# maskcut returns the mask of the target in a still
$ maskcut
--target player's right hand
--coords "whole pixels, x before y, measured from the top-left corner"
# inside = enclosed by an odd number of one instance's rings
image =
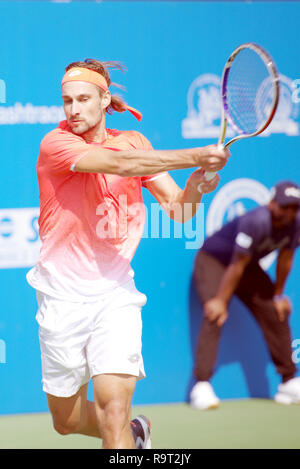
[[[216,172],[220,170],[224,167],[228,160],[231,154],[230,155],[229,149],[221,148],[216,144],[213,145],[211,145],[196,149],[195,148],[195,153],[197,161],[198,166],[202,168],[208,172]]]
[[[204,305],[204,313],[210,322],[216,322],[216,323],[218,327],[222,327],[223,325],[226,321],[228,317],[228,314],[226,302],[219,298],[215,297],[207,301]]]

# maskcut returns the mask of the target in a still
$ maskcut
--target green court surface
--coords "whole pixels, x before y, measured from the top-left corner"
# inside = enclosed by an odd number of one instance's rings
[[[198,411],[185,404],[181,404],[138,406],[133,407],[133,417],[141,413],[145,414],[151,419],[153,430],[153,439],[152,444],[154,449],[256,449],[300,449],[300,405],[283,406],[270,400],[253,399],[237,401],[223,401],[218,410]],[[62,436],[53,431],[51,417],[47,412],[43,414],[33,414],[6,416],[0,417],[0,449],[97,449],[101,448],[101,440],[78,435]]]

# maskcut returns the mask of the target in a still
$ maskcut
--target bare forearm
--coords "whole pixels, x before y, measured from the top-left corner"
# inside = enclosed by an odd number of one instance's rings
[[[282,295],[284,290],[284,288],[289,272],[289,270],[283,271],[281,270],[278,274],[277,272],[276,279],[274,293],[276,295]]]
[[[117,174],[124,177],[144,176],[172,170],[190,168],[199,166],[211,171],[221,169],[227,161],[227,156],[223,153],[219,153],[213,144],[212,145],[207,147],[199,148],[176,150],[145,150],[116,151],[95,147],[88,152],[75,166],[76,171],[89,172],[95,172],[111,174]]]
[[[172,196],[167,198],[167,203],[165,209],[169,216],[177,222],[185,223],[194,217],[200,206],[203,194],[211,192],[216,189],[220,178],[218,174],[212,179],[206,181],[205,172],[201,169],[196,169],[190,176],[183,191],[178,186],[171,191]]]
[[[292,267],[293,257],[292,253],[288,252],[281,252],[278,257],[276,269],[276,277],[274,294],[277,295],[282,295],[283,293],[285,284],[289,274]]]
[[[194,217],[200,206],[201,201],[202,197],[202,193],[200,192],[194,187],[189,184],[187,184],[184,190],[177,192],[176,196],[170,205],[170,209],[173,210],[170,215],[175,221],[183,222],[183,223],[188,221]],[[176,217],[176,213],[181,213],[181,218]],[[180,212],[179,207],[181,210]],[[177,210],[174,209],[177,208]]]
[[[177,169],[184,169],[198,166],[197,160],[195,156],[195,152],[192,150],[152,150],[148,151],[121,152],[116,156],[119,160],[120,166],[124,168],[124,176],[138,176],[149,175]]]

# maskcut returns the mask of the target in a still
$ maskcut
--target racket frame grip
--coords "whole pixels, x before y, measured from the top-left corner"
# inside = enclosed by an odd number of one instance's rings
[[[211,180],[216,176],[217,172],[205,172],[204,176],[206,181],[210,181]],[[203,182],[199,184],[197,188],[198,192],[202,193],[202,189],[201,188],[203,184]]]
[[[216,172],[205,172],[205,179],[208,181],[212,180],[215,176],[218,173]],[[224,148],[224,144],[220,142],[219,141],[217,146],[218,150],[223,150]]]
[[[222,128],[223,126],[222,132],[219,139],[218,144],[217,146],[218,150],[222,150],[227,147],[225,146],[224,145],[225,136],[226,128],[226,120],[225,120],[223,112],[222,113],[222,117],[223,123]],[[208,181],[212,180],[215,176],[216,176],[217,172],[205,172],[205,180]],[[201,187],[203,183],[200,183],[197,188],[200,193],[202,193]]]

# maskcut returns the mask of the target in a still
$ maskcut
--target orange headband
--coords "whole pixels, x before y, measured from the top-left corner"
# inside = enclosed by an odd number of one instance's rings
[[[67,82],[74,81],[81,81],[88,82],[94,84],[102,89],[102,90],[107,91],[108,89],[108,85],[105,78],[99,73],[89,69],[81,67],[74,67],[67,71],[62,80],[62,85]]]
[[[62,80],[61,87],[64,83],[72,81],[81,81],[91,83],[99,87],[104,91],[108,91],[108,85],[106,79],[99,73],[84,67],[74,67],[66,72]],[[142,118],[142,114],[136,109],[126,105],[126,108],[139,122]]]

